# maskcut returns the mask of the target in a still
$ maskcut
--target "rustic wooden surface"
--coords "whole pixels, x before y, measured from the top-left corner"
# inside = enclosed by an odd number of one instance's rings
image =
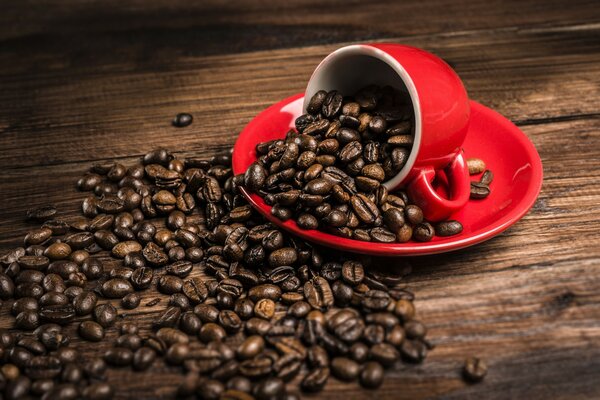
[[[261,108],[301,90],[319,59],[342,44],[367,40],[395,41],[422,47],[446,59],[459,72],[472,98],[501,112],[523,129],[534,142],[542,158],[545,176],[542,192],[531,213],[507,232],[481,245],[451,254],[410,259],[414,271],[406,280],[417,295],[417,308],[437,346],[422,366],[399,365],[377,393],[332,380],[321,395],[325,398],[423,398],[550,399],[600,398],[600,189],[600,10],[597,1],[507,1],[503,0],[384,2],[334,1],[324,6],[313,0],[224,2],[215,0],[192,3],[188,1],[90,1],[56,0],[38,1],[4,0],[0,22],[0,249],[20,244],[30,226],[23,221],[26,209],[51,202],[59,206],[62,216],[74,215],[82,195],[74,190],[74,181],[92,162],[117,160],[129,163],[151,148],[164,144],[179,154],[208,155],[232,145],[238,132]],[[142,374],[129,371],[111,372],[110,378],[119,388],[118,398],[170,398],[180,377],[177,371],[158,364],[153,372]],[[459,370],[465,355],[481,355],[491,367],[484,383],[469,386],[460,379]],[[188,129],[171,128],[171,117],[182,110],[194,113],[195,121]],[[141,307],[126,317],[146,327],[161,305],[153,309]],[[12,322],[6,302],[0,310],[0,326],[8,327]],[[90,353],[101,351],[103,345],[82,344]],[[157,294],[144,294],[145,302]]]

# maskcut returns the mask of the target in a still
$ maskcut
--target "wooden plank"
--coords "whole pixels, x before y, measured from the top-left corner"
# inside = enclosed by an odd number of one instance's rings
[[[165,61],[169,69],[142,70],[127,56],[105,69],[90,65],[83,68],[71,68],[69,64],[45,67],[43,71],[1,77],[0,112],[0,167],[9,168],[139,155],[160,144],[178,143],[174,149],[195,152],[214,148],[224,136],[231,143],[236,133],[260,110],[272,103],[302,90],[312,70],[322,57],[340,45],[207,57],[182,57]],[[492,33],[470,33],[410,38],[407,43],[426,48],[451,61],[463,79],[472,98],[492,107],[514,120],[529,124],[533,120],[568,116],[577,118],[597,114],[600,79],[600,41],[590,40],[600,33],[600,24],[566,29],[522,30],[511,29]],[[180,111],[192,112],[196,119],[191,127],[184,129],[170,127],[171,118]],[[16,60],[6,52],[0,58],[1,65],[10,65]]]
[[[214,0],[191,2],[183,0],[161,1],[148,1],[140,0],[125,2],[116,0],[102,1],[53,0],[37,1],[9,0],[3,2],[3,12],[0,18],[0,39],[15,39],[26,40],[27,47],[47,46],[49,34],[81,49],[92,39],[103,48],[110,48],[116,41],[133,43],[145,40],[161,48],[172,47],[173,44],[186,47],[188,51],[202,54],[246,51],[250,49],[267,49],[372,38],[436,33],[465,30],[490,29],[512,26],[549,25],[553,26],[584,22],[597,21],[600,14],[595,0],[578,0],[570,2],[567,8],[562,0],[525,0],[477,0],[467,1],[433,0],[425,2],[401,2],[389,0],[369,2],[333,0],[325,3],[312,0],[299,0],[283,2],[244,0],[233,2]]]

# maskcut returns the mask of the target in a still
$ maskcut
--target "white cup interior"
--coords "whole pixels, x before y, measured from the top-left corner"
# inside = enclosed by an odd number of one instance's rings
[[[318,90],[338,90],[344,95],[352,95],[360,89],[371,84],[383,86],[388,85],[407,93],[411,100],[414,112],[414,142],[407,162],[396,176],[384,183],[387,188],[392,190],[400,186],[412,168],[416,159],[421,140],[421,113],[417,91],[411,78],[401,64],[388,54],[374,47],[365,45],[352,45],[338,49],[327,56],[317,67],[313,73],[306,88],[303,107],[303,113],[312,97]]]

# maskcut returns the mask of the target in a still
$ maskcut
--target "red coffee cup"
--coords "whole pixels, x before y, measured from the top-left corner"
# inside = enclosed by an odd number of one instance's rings
[[[395,177],[383,184],[390,190],[406,187],[408,194],[421,209],[428,220],[435,221],[444,219],[464,206],[469,199],[470,185],[468,170],[461,147],[465,139],[469,125],[470,107],[466,91],[458,75],[441,59],[423,50],[400,44],[376,43],[345,46],[331,53],[318,65],[311,77],[305,92],[304,112],[310,99],[319,90],[338,90],[345,95],[349,95],[370,84],[387,85],[406,92],[410,97],[414,111],[413,129],[414,143],[406,164]],[[438,193],[432,183],[437,173],[443,170],[446,174],[449,192],[448,198]]]

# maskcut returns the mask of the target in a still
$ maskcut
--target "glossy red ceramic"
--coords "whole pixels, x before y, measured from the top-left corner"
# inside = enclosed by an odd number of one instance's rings
[[[470,106],[466,91],[458,75],[444,61],[432,54],[414,47],[390,43],[346,45],[331,53],[317,66],[310,79],[305,92],[305,101],[319,90],[338,90],[345,94],[352,93],[369,84],[388,85],[406,92],[412,103],[414,112],[413,129],[414,144],[405,166],[396,176],[384,183],[389,190],[405,185],[429,221],[443,220],[464,206],[468,199],[470,190],[468,172],[461,148],[467,134],[470,112]],[[438,170],[445,168],[449,183],[449,193],[441,195],[434,190],[431,183]]]
[[[446,238],[436,237],[430,242],[422,243],[414,242],[387,244],[346,239],[315,230],[302,230],[292,221],[282,222],[270,214],[270,207],[257,195],[244,192],[251,204],[273,223],[292,233],[309,241],[330,247],[353,252],[384,256],[407,256],[439,253],[463,248],[486,240],[502,232],[520,219],[533,205],[540,191],[542,182],[542,165],[537,151],[524,133],[500,114],[475,102],[470,101],[471,115],[470,124],[463,148],[466,157],[478,157],[485,160],[489,169],[494,172],[494,180],[491,184],[492,193],[484,200],[469,200],[463,208],[452,214],[451,218],[461,221],[464,228],[461,234]],[[233,169],[235,174],[243,173],[251,163],[256,160],[255,145],[261,142],[284,137],[286,132],[294,125],[294,121],[302,112],[303,94],[298,94],[269,107],[253,119],[240,134],[234,148],[233,157]],[[446,176],[438,171],[438,180],[444,181]],[[473,181],[480,176],[472,176]],[[437,192],[443,192],[443,186]]]

